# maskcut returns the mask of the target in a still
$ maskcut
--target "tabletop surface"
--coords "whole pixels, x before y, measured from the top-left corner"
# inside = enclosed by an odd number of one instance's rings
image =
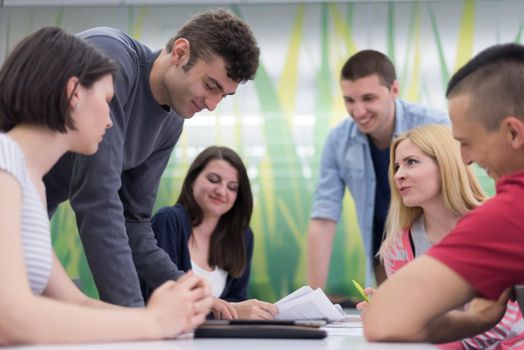
[[[37,350],[59,349],[68,350],[100,350],[104,349],[119,350],[140,350],[144,349],[153,350],[233,350],[238,349],[261,350],[274,349],[327,350],[372,349],[370,350],[403,349],[436,349],[433,345],[427,344],[385,343],[369,343],[359,336],[341,336],[331,335],[322,340],[273,339],[185,339],[145,342],[130,342],[74,345],[68,345],[28,346],[12,348],[18,350],[26,349]]]
[[[323,340],[300,339],[229,339],[225,338],[193,339],[191,335],[185,335],[180,339],[157,341],[140,341],[126,342],[62,345],[21,346],[2,348],[2,350],[8,349],[19,350],[102,350],[141,350],[145,349],[152,350],[248,350],[273,350],[282,349],[305,350],[350,350],[357,349],[362,350],[417,349],[437,349],[433,344],[409,343],[368,343],[362,335],[362,330],[349,334],[338,335],[328,332],[328,336]],[[350,316],[353,322],[358,316],[359,312],[354,309],[343,309]]]

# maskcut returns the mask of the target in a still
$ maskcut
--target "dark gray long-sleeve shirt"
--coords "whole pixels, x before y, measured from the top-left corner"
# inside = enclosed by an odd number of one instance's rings
[[[96,154],[91,156],[68,153],[62,157],[45,178],[49,212],[52,214],[60,202],[69,199],[76,216],[77,224],[88,262],[101,299],[111,303],[128,306],[143,306],[137,272],[150,287],[155,288],[166,280],[176,279],[182,274],[163,250],[157,247],[150,221],[153,207],[161,176],[183,128],[183,119],[171,109],[160,106],[153,97],[149,81],[151,67],[160,52],[154,52],[124,33],[114,29],[105,27],[87,30],[79,35],[103,51],[121,66],[114,83],[115,95],[111,103],[112,128],[108,129]]]

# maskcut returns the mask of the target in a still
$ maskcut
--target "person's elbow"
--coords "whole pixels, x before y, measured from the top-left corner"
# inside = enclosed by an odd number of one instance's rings
[[[410,323],[409,315],[389,315],[385,312],[373,314],[372,310],[366,310],[367,314],[363,321],[364,333],[364,337],[371,342],[423,342],[427,340],[424,330]]]
[[[421,333],[389,325],[364,325],[364,336],[368,342],[426,342],[427,340]]]
[[[32,329],[34,322],[22,311],[13,305],[0,305],[0,346],[11,346],[25,344],[32,344],[36,343],[34,335],[35,333]]]
[[[367,314],[363,321],[364,332],[364,336],[368,341],[373,342],[382,342],[391,341],[394,334],[393,328],[394,328],[390,320],[386,321],[387,317],[379,317],[377,318],[369,314],[369,309]]]

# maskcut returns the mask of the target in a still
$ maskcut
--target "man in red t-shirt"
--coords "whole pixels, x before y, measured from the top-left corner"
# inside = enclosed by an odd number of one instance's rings
[[[420,341],[445,342],[475,335],[492,327],[503,315],[510,288],[524,281],[524,46],[517,44],[495,45],[478,54],[456,73],[449,82],[446,95],[449,100],[449,111],[454,136],[460,143],[464,163],[475,162],[497,181],[497,194],[483,205],[461,219],[454,230],[428,253],[409,264],[389,279],[378,289],[363,316],[365,337],[373,341]],[[474,298],[467,311],[454,310]]]

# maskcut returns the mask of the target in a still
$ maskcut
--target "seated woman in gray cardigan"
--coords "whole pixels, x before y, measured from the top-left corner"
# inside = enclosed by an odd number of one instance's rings
[[[151,221],[158,246],[165,250],[176,265],[183,271],[193,270],[195,274],[205,277],[210,283],[214,296],[227,302],[233,318],[248,319],[272,319],[279,310],[272,304],[254,299],[246,300],[253,246],[253,234],[249,227],[253,204],[253,199],[249,181],[245,167],[237,153],[226,147],[211,146],[198,155],[190,167],[182,187],[181,193],[175,206],[161,208]],[[144,288],[144,297],[148,298],[150,291]],[[215,318],[224,318],[224,315],[214,314]]]

